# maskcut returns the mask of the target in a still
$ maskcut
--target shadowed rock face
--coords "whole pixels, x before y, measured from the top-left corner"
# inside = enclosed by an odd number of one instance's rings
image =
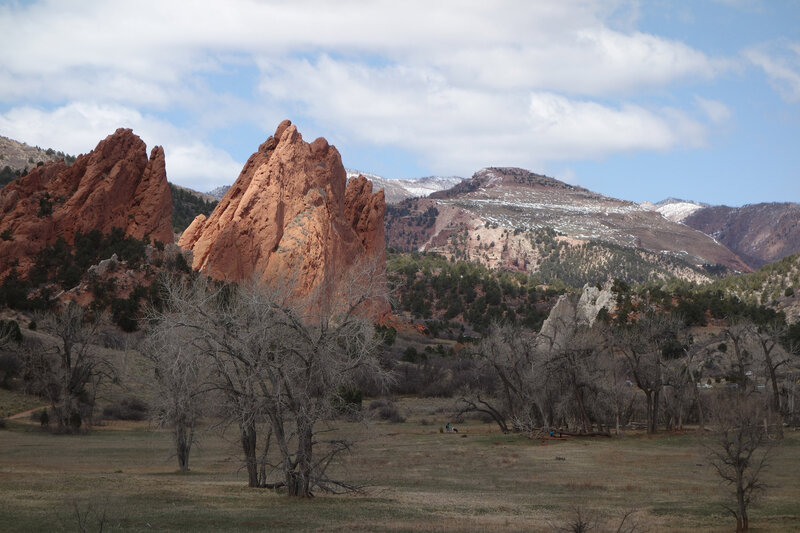
[[[762,203],[746,205],[738,208],[723,206],[705,207],[694,212],[683,220],[684,224],[712,236],[742,258],[754,269],[781,259],[785,256],[800,252],[800,205],[793,203]]]
[[[5,277],[15,264],[22,275],[26,274],[34,262],[36,253],[45,246],[54,243],[60,235],[71,244],[77,231],[85,233],[95,229],[108,234],[114,226],[122,228],[128,236],[139,238],[147,237],[170,244],[174,239],[171,227],[172,201],[166,175],[163,149],[159,146],[153,147],[148,160],[145,143],[129,129],[119,129],[101,142],[91,153],[80,156],[69,168],[61,161],[45,164],[0,190],[0,231],[12,240],[0,240],[0,277]]]
[[[308,144],[289,121],[284,121],[248,160],[238,178],[208,218],[200,214],[182,235],[178,244],[193,251],[193,267],[216,279],[238,281],[256,277],[263,282],[278,274],[295,276],[297,293],[305,294],[324,281],[341,274],[360,257],[371,256],[383,263],[385,251],[384,225],[385,202],[383,190],[373,194],[371,182],[362,177],[354,179],[348,184],[339,152],[322,137]]]

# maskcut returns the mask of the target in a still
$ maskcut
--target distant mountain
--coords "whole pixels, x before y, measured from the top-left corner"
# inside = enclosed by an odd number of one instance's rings
[[[447,189],[461,182],[464,178],[454,176],[448,177],[433,176],[408,179],[389,179],[373,174],[350,169],[346,169],[348,181],[358,176],[362,175],[373,183],[373,191],[377,192],[383,188],[387,204],[395,204],[407,198],[418,197],[425,197],[434,192]],[[220,186],[206,193],[220,201],[230,187],[230,186]]]
[[[346,168],[348,180],[359,175],[363,175],[373,183],[373,190],[377,192],[383,188],[387,204],[395,204],[405,199],[415,197],[425,197],[435,192],[448,189],[461,182],[464,178],[453,176],[447,177],[435,176],[407,179],[389,179],[372,174]]]
[[[424,199],[408,199],[387,208],[387,244],[395,248],[435,251],[457,258],[478,261],[486,265],[532,272],[549,272],[551,277],[568,278],[574,282],[620,277],[635,281],[662,279],[673,276],[699,281],[708,280],[711,272],[751,270],[740,258],[709,236],[633,203],[609,197],[519,168],[487,168],[447,190],[436,192]]]
[[[231,185],[223,185],[225,186],[220,186],[204,194],[206,194],[218,200],[221,200],[222,198],[229,189]]]
[[[695,210],[681,221],[685,224],[707,234],[726,246],[740,257],[753,269],[781,259],[786,256],[800,252],[800,204],[792,203],[761,203],[747,205],[740,207],[710,206]]]
[[[695,202],[678,199],[670,197],[655,204],[648,202],[644,202],[640,205],[645,209],[658,212],[667,219],[674,222],[682,222],[685,218],[698,210],[708,206],[709,205]]]

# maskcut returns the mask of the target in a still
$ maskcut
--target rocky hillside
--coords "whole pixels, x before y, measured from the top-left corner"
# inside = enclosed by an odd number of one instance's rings
[[[0,167],[8,166],[12,171],[36,168],[39,163],[43,163],[65,159],[67,163],[73,162],[76,158],[50,148],[44,149],[37,146],[32,146],[0,135]]]
[[[762,203],[746,205],[742,207],[712,206],[696,210],[683,219],[683,223],[690,227],[703,232],[711,236],[742,258],[752,268],[757,268],[792,254],[800,252],[800,204],[792,203]]]
[[[33,147],[21,142],[6,137],[0,136],[0,188],[36,167],[50,161],[56,161],[64,159],[67,165],[73,163],[76,158],[50,148],[46,150],[38,147]]]
[[[790,323],[800,321],[800,254],[784,257],[779,261],[766,265],[754,272],[730,277],[716,281],[704,289],[711,292],[720,291],[737,298],[752,305],[763,305],[785,312]]]
[[[749,267],[732,252],[703,233],[673,222],[634,203],[611,198],[518,168],[489,168],[476,173],[473,177],[447,190],[434,193],[428,198],[406,200],[387,209],[387,243],[396,249],[434,251],[466,260],[479,261],[488,266],[531,272],[546,272],[550,265],[561,270],[548,275],[569,277],[578,284],[619,271],[618,276],[634,281],[675,276],[695,281],[708,280],[711,273],[723,271],[750,271]]]
[[[170,188],[173,201],[172,226],[175,233],[182,233],[191,223],[197,215],[202,214],[209,217],[218,203],[218,200],[212,196],[170,183]]]
[[[166,243],[174,241],[171,225],[172,200],[166,177],[163,148],[155,146],[148,157],[144,142],[129,129],[120,129],[100,142],[91,153],[78,157],[69,167],[64,161],[50,162],[35,168],[29,174],[0,189],[0,278],[4,278],[14,268],[23,276],[32,266],[39,251],[61,239],[71,245],[77,233],[87,234],[94,230],[106,235],[118,228],[127,236],[136,239],[148,238]]]
[[[371,183],[363,177],[347,181],[339,152],[322,137],[308,144],[290,121],[284,121],[248,160],[238,178],[209,217],[198,215],[182,236],[178,244],[194,252],[193,267],[215,278],[225,280],[245,280],[256,274],[266,278],[283,271],[297,274],[297,292],[306,293],[323,281],[341,274],[346,267],[365,254],[383,258],[385,247],[383,223],[385,204],[383,191],[373,193]]]

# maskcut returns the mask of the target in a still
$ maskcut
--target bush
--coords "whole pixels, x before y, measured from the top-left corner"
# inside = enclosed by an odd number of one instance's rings
[[[398,407],[392,401],[379,400],[375,400],[370,403],[369,408],[372,411],[376,411],[378,417],[382,420],[387,420],[393,423],[400,423],[405,422],[406,418],[401,413]]]
[[[22,368],[22,364],[17,355],[12,353],[4,353],[0,355],[0,387],[7,389],[9,389],[11,385],[10,380],[18,376]]]
[[[30,419],[35,422],[39,422],[42,427],[44,428],[49,426],[49,414],[47,409],[40,409],[42,410],[37,410],[31,413]]]
[[[8,335],[10,336],[10,340],[18,344],[22,341],[22,336],[21,331],[17,322],[13,320],[0,320],[0,339]]]
[[[147,403],[140,399],[132,396],[130,396],[107,406],[103,409],[103,416],[108,419],[127,420],[141,421],[146,419],[148,415],[149,407]]]

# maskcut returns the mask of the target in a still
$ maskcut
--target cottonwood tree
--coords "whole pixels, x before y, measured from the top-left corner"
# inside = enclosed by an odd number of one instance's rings
[[[547,342],[546,362],[547,374],[551,379],[558,383],[560,391],[558,405],[561,418],[570,418],[581,433],[590,433],[595,422],[610,424],[610,416],[611,408],[606,408],[606,396],[610,396],[605,389],[605,370],[601,356],[602,340],[598,334],[586,326],[577,326],[573,324],[561,324],[556,329],[564,332],[561,342],[555,343]]]
[[[84,422],[91,423],[93,410],[98,387],[104,379],[113,379],[114,369],[110,362],[98,353],[93,343],[97,336],[102,320],[95,316],[90,316],[86,309],[71,302],[62,306],[60,311],[48,313],[38,317],[37,322],[41,330],[55,337],[57,341],[53,347],[54,354],[44,353],[31,359],[37,366],[37,371],[44,374],[41,378],[49,383],[51,405],[60,430],[78,430]],[[55,358],[55,365],[50,360]]]
[[[195,440],[195,428],[206,407],[205,394],[210,386],[209,370],[206,359],[197,356],[196,350],[192,347],[191,340],[183,337],[187,330],[177,331],[162,322],[150,329],[142,351],[151,362],[154,379],[150,382],[152,391],[151,416],[159,426],[171,428],[175,448],[175,452],[180,471],[188,471],[191,448]]]
[[[336,454],[349,449],[349,443],[341,439],[321,440],[314,430],[317,424],[333,415],[337,394],[343,385],[349,385],[361,374],[382,375],[376,352],[381,342],[369,317],[388,298],[382,266],[372,259],[358,262],[339,278],[320,285],[307,296],[298,297],[294,279],[277,277],[269,284],[220,285],[200,277],[190,284],[174,281],[165,284],[164,310],[150,315],[165,331],[176,330],[189,340],[195,356],[206,359],[213,373],[216,387],[226,399],[232,417],[238,428],[250,487],[284,487],[290,496],[309,497],[315,487],[332,491],[354,489],[352,485],[328,477],[327,469]]]
[[[549,424],[551,417],[545,412],[541,398],[544,389],[538,386],[540,380],[537,374],[540,365],[535,348],[535,339],[532,333],[517,326],[494,324],[487,335],[471,350],[471,354],[483,369],[496,379],[495,389],[489,393],[471,390],[461,397],[462,411],[480,412],[491,416],[505,434],[511,431],[530,431],[536,427]]]
[[[492,376],[495,384],[491,391],[468,390],[460,400],[462,411],[482,412],[492,417],[502,431],[532,431],[538,428],[546,430],[559,421],[572,423],[580,433],[589,433],[595,423],[610,425],[613,419],[614,397],[602,376],[606,370],[605,362],[601,356],[602,339],[586,325],[578,325],[578,320],[567,311],[560,317],[551,316],[545,329],[538,335],[517,326],[506,324],[494,324],[487,335],[470,351],[484,374]]]
[[[664,386],[664,352],[666,347],[675,341],[682,326],[680,319],[650,310],[644,313],[633,323],[616,326],[612,331],[612,342],[624,357],[629,371],[638,387],[645,394],[646,402],[647,432],[656,434],[662,390]]]
[[[729,340],[733,347],[733,351],[725,350],[731,358],[731,361],[739,387],[746,387],[748,383],[747,376],[747,368],[752,361],[752,356],[748,348],[748,343],[756,326],[749,320],[735,317],[728,320],[729,324],[723,331],[725,338]]]
[[[725,504],[725,508],[736,518],[736,533],[748,531],[749,526],[748,509],[754,497],[764,486],[761,480],[772,446],[765,428],[762,423],[765,415],[763,403],[757,394],[738,390],[720,395],[713,404],[710,418],[713,434],[706,440],[706,447],[713,467],[722,480],[733,489],[733,504]]]
[[[760,360],[763,365],[766,377],[769,381],[770,387],[770,394],[769,409],[776,422],[778,438],[783,438],[783,419],[782,415],[784,410],[781,404],[781,390],[778,381],[778,370],[789,363],[791,359],[791,350],[786,350],[782,344],[787,337],[788,329],[784,324],[773,323],[758,327],[752,326],[751,331],[752,339],[755,346],[754,352]]]

